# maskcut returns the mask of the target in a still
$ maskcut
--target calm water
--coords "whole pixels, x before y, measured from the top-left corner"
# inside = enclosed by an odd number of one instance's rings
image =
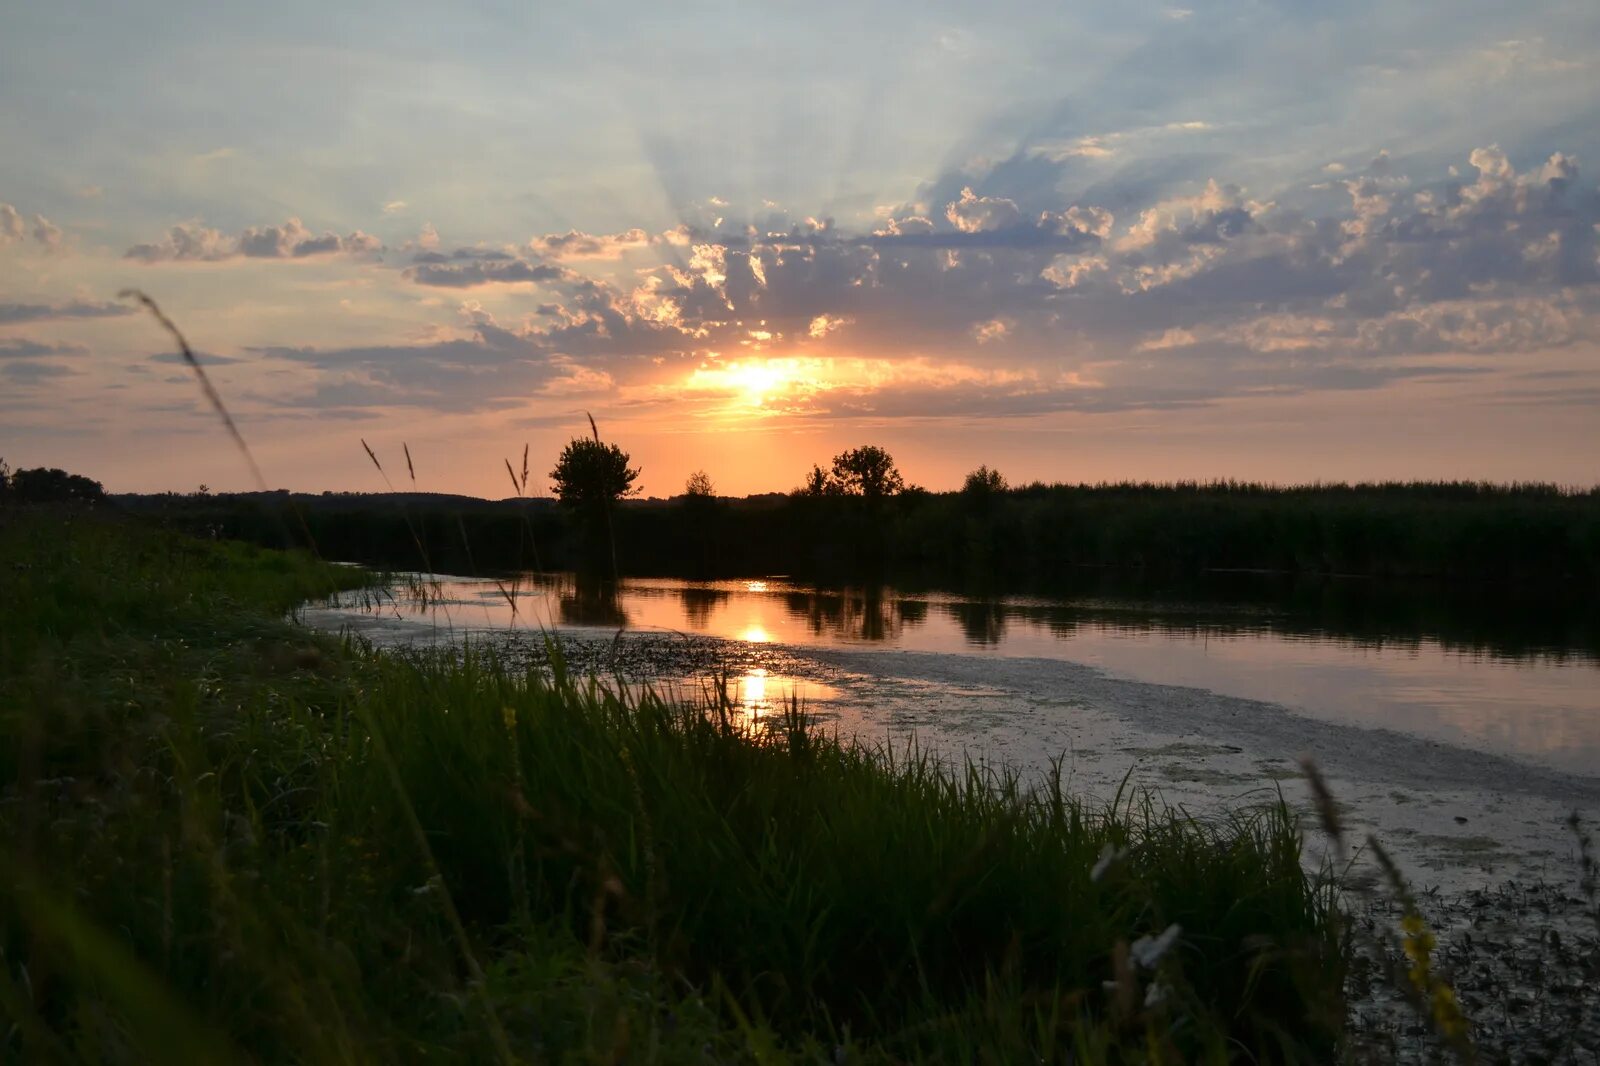
[[[389,625],[450,635],[485,630],[652,631],[695,635],[751,646],[929,652],[991,659],[998,679],[1011,659],[1040,658],[1086,664],[1125,679],[1198,688],[1276,703],[1306,715],[1355,726],[1378,726],[1585,774],[1600,774],[1600,663],[1586,627],[1552,624],[1550,610],[1527,610],[1529,626],[1516,626],[1513,611],[1479,607],[1482,618],[1456,618],[1433,602],[1421,612],[1385,599],[1378,610],[1368,596],[1354,605],[1343,593],[1333,606],[1243,595],[1161,600],[1100,595],[1069,600],[1029,598],[976,599],[942,593],[903,593],[888,589],[818,589],[777,579],[706,582],[628,578],[616,590],[557,575],[506,582],[443,578],[429,607],[385,606]],[[802,664],[796,677],[773,677],[751,669],[742,680],[746,699],[781,683],[807,682]],[[358,607],[319,612],[318,625],[361,617]]]

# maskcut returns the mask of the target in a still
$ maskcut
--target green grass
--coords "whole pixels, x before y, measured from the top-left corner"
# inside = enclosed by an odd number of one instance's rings
[[[90,515],[43,511],[0,515],[0,1061],[60,1061],[792,1061],[1194,1061],[1325,1061],[1339,1039],[1345,954],[1330,888],[1302,872],[1297,826],[1280,803],[1205,824],[1132,795],[1104,810],[1003,775],[951,774],[916,752],[885,753],[817,734],[798,710],[760,733],[740,727],[717,701],[686,707],[575,676],[515,672],[489,654],[384,654],[311,636],[282,617],[296,602],[371,578],[307,558],[196,540]],[[1153,970],[1129,961],[1129,946],[1176,923],[1182,933]],[[1090,873],[1108,845],[1125,852],[1098,880]]]

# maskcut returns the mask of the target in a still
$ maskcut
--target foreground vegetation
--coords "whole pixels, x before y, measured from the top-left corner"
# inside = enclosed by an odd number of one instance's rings
[[[689,708],[564,674],[519,674],[475,650],[453,657],[383,654],[315,638],[281,619],[294,603],[367,578],[305,557],[197,540],[78,512],[0,512],[0,1059],[36,1061],[654,1060],[1323,1061],[1336,1052],[1346,954],[1330,888],[1303,874],[1297,828],[1281,804],[1208,825],[1129,796],[1111,809],[1088,809],[1050,783],[1038,791],[973,770],[954,778],[915,754],[870,751],[808,731],[797,707],[767,730],[739,722],[724,699]]]

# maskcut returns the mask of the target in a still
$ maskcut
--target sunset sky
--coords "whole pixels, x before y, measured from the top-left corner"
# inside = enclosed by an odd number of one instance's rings
[[[796,3],[680,4],[0,3],[0,454],[13,466],[63,466],[123,491],[252,488],[250,476],[156,323],[116,297],[127,286],[152,294],[199,348],[271,485],[312,491],[384,489],[359,440],[398,468],[408,441],[423,489],[505,496],[504,459],[529,444],[541,472],[592,411],[603,434],[633,453],[647,494],[672,495],[701,467],[724,494],[793,489],[811,464],[862,442],[889,447],[909,482],[943,490],[983,462],[1014,480],[1508,478],[1594,484],[1600,472],[1600,3],[1573,2],[1082,4]]]

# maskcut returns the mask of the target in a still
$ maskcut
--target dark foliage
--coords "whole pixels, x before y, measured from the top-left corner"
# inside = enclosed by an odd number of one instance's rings
[[[72,474],[57,468],[37,468],[8,471],[0,462],[0,499],[18,503],[46,503],[91,502],[102,500],[106,495],[100,483],[82,475]]]
[[[633,485],[641,470],[629,467],[630,456],[616,445],[603,443],[597,439],[575,438],[564,449],[550,474],[553,491],[562,503],[575,507],[591,507],[604,505],[635,493]]]

